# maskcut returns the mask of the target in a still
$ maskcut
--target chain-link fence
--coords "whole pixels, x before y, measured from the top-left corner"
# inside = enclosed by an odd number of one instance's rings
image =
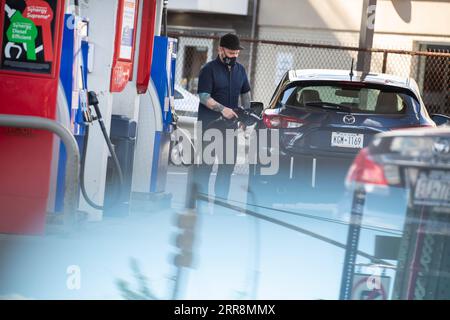
[[[429,45],[424,51],[387,50],[383,49],[361,50],[356,47],[306,43],[260,40],[242,38],[241,43],[247,49],[242,51],[239,60],[247,69],[252,87],[252,99],[267,104],[283,74],[290,69],[350,69],[352,58],[357,62],[359,52],[367,55],[371,52],[371,61],[370,68],[371,72],[392,74],[402,77],[411,77],[417,81],[425,104],[429,112],[450,115],[450,47]],[[216,57],[219,36],[179,34],[174,33],[170,36],[178,38],[178,53],[176,71],[176,82],[180,90],[185,89],[195,96],[197,92],[198,75],[202,65]],[[194,112],[198,109],[197,101],[186,93],[184,97],[179,97],[177,104],[184,110]]]
[[[269,103],[275,89],[285,72],[291,69],[339,69],[350,70],[353,58],[355,67],[359,53],[367,54],[371,53],[371,61],[370,68],[371,72],[392,74],[402,77],[411,77],[417,81],[425,104],[429,112],[450,115],[450,50],[436,46],[428,46],[426,51],[417,52],[400,50],[392,50],[376,49],[363,51],[355,47],[313,43],[306,43],[260,40],[241,38],[241,44],[246,48],[240,53],[239,61],[246,69],[250,79],[252,90],[252,100],[264,102],[265,106]],[[198,76],[202,65],[216,57],[220,37],[215,35],[181,34],[174,33],[169,35],[178,39],[178,50],[176,72],[175,108],[178,114],[192,117],[196,117],[199,101],[197,96]],[[248,174],[248,165],[241,154],[235,169],[235,174]]]

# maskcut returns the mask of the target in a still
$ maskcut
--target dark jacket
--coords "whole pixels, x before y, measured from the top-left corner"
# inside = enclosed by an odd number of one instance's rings
[[[250,91],[250,87],[245,69],[240,63],[236,63],[230,70],[218,57],[216,59],[209,62],[203,66],[199,74],[198,89],[198,93],[209,93],[214,100],[225,106],[233,109],[238,107],[239,99],[240,94],[246,93]],[[198,113],[198,120],[208,123],[215,120],[220,117],[220,113],[212,110],[207,107],[200,102]]]

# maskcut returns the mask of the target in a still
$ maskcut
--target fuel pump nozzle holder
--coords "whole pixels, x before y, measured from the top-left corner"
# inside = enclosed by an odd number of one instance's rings
[[[105,127],[101,112],[99,107],[99,103],[97,95],[94,91],[88,91],[87,98],[89,107],[93,105],[96,115],[97,116],[92,116],[92,120],[98,120],[101,130],[108,147],[109,152],[113,160],[114,166],[115,166],[119,182],[119,194],[122,194],[123,184],[124,186],[124,180],[122,170],[117,156],[114,150],[114,146],[113,146]],[[81,183],[80,182],[82,194],[88,204],[95,209],[102,210],[106,209],[105,207],[97,204],[92,201],[87,194],[84,182],[84,172],[88,142],[89,132],[89,127],[87,124],[86,129],[83,154],[82,155],[80,179]],[[120,197],[117,197],[118,201],[120,201]]]

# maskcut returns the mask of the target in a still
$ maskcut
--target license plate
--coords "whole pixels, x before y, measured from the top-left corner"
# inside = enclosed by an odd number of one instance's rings
[[[364,135],[362,134],[347,133],[339,132],[332,132],[331,139],[331,146],[335,147],[352,148],[359,148],[359,149],[363,148],[364,139]]]
[[[419,173],[419,176],[415,186],[414,193],[413,203],[416,205],[443,206],[450,207],[450,171],[432,170],[428,172],[423,171]]]

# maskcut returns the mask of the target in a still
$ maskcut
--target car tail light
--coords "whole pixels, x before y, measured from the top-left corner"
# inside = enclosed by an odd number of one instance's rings
[[[385,176],[383,166],[374,161],[370,156],[367,148],[363,148],[359,153],[353,162],[348,172],[346,181],[349,183],[354,182],[369,184],[382,185],[387,186],[388,182]]]
[[[298,128],[304,125],[304,120],[298,118],[286,116],[278,115],[271,115],[263,114],[263,120],[266,127],[271,129],[288,128]]]

